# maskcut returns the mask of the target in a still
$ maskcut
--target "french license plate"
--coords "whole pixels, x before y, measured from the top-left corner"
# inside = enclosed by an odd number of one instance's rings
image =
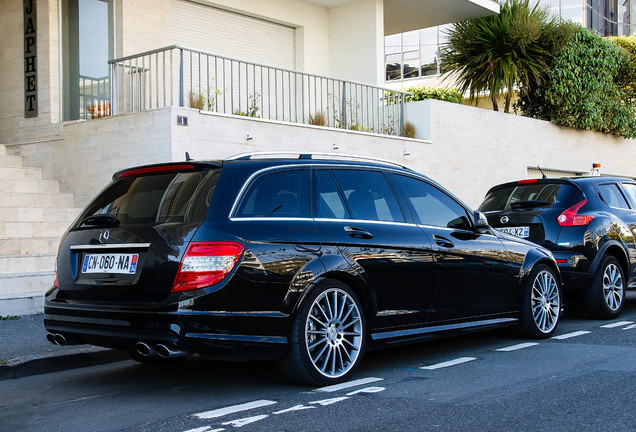
[[[139,255],[137,254],[85,254],[82,267],[82,273],[103,273],[126,274],[133,274],[136,272]]]
[[[522,238],[526,238],[529,237],[529,227],[527,226],[522,226],[518,227],[508,227],[496,228],[498,231],[504,233]]]

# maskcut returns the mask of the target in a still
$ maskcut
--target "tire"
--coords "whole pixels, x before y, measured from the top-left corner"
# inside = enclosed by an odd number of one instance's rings
[[[598,270],[591,283],[583,293],[583,299],[587,310],[594,318],[605,319],[612,319],[618,317],[622,310],[624,302],[625,290],[625,278],[620,264],[615,257],[608,255],[603,257]]]
[[[520,328],[524,336],[537,339],[550,337],[555,331],[559,321],[561,312],[561,293],[556,274],[554,270],[547,265],[543,264],[539,264],[535,266],[526,282],[523,293],[522,308],[520,316]]]
[[[300,383],[315,385],[327,385],[344,381],[355,370],[362,358],[366,344],[365,340],[366,334],[365,319],[361,305],[355,293],[343,283],[335,280],[325,280],[312,289],[295,314],[290,334],[287,353],[284,358],[277,363],[280,370],[287,378]]]

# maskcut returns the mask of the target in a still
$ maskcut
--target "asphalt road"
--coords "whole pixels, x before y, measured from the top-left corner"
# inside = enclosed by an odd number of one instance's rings
[[[531,341],[519,338],[513,330],[507,329],[368,353],[352,382],[336,388],[317,389],[285,382],[273,364],[265,362],[226,363],[195,357],[173,367],[151,368],[130,361],[0,382],[0,431],[167,431],[171,432],[274,431],[636,431],[636,293],[630,293],[623,313],[618,320],[598,321],[588,319],[579,305],[571,303],[554,339]]]

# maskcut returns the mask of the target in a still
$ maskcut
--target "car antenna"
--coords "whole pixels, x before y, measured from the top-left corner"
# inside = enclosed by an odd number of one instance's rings
[[[185,158],[186,162],[188,162],[192,160],[188,152],[186,150],[185,154]]]
[[[542,179],[547,179],[547,176],[546,175],[540,167],[541,166],[537,165],[538,170],[540,171],[542,175]]]

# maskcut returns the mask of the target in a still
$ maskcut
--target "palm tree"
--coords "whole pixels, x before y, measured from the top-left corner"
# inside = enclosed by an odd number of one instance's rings
[[[489,92],[494,110],[499,111],[497,100],[505,94],[505,103],[504,112],[509,112],[514,88],[522,88],[541,82],[549,67],[551,50],[544,35],[553,30],[557,23],[555,19],[551,19],[547,8],[541,8],[536,0],[506,0],[501,3],[500,14],[459,22],[448,32],[449,41],[441,50],[441,62],[447,72],[456,74],[456,80],[460,91],[467,93],[472,102],[482,93]]]

